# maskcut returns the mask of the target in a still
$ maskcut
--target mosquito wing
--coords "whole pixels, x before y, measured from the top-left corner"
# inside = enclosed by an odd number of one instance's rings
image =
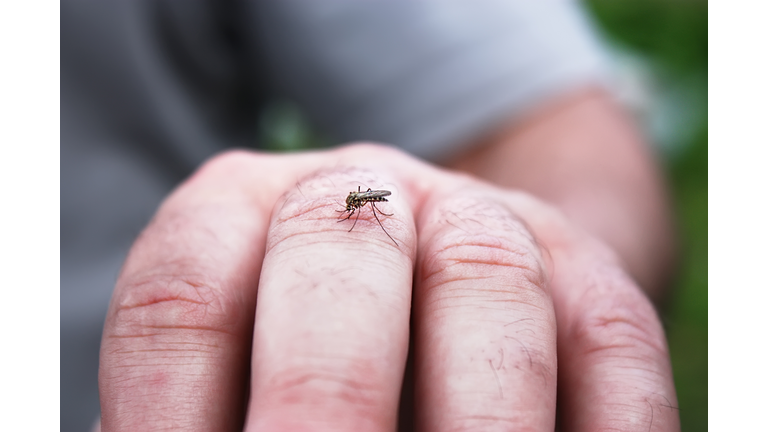
[[[371,199],[382,198],[391,195],[391,192],[387,190],[370,190],[363,192],[357,193],[357,198],[362,200]]]

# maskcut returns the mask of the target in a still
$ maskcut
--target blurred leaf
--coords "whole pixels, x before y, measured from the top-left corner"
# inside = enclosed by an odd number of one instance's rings
[[[609,0],[592,0],[585,3],[603,28],[611,37],[640,52],[655,58],[674,70],[685,72],[707,67],[708,51],[707,27],[708,23],[707,1],[690,0],[625,0],[621,1]]]
[[[297,151],[328,146],[328,140],[310,126],[309,122],[296,105],[288,101],[281,100],[270,103],[262,112],[259,123],[259,142],[261,148],[273,151]]]

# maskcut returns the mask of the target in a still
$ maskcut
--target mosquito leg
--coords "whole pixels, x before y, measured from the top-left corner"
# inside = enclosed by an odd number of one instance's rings
[[[382,215],[387,216],[393,216],[393,214],[387,214],[383,212],[374,205],[376,204],[372,202],[372,206],[382,214]]]
[[[348,216],[342,219],[338,220],[338,222],[342,222],[347,220],[354,214],[356,209],[353,208],[351,211],[347,210],[342,211],[345,212],[349,212]],[[359,217],[359,214],[358,215]]]
[[[358,210],[357,216],[353,225],[348,232],[351,232],[354,228],[355,227],[358,220],[361,212],[359,211]]]
[[[398,243],[391,236],[386,230],[383,226],[378,217],[376,214],[377,207],[376,209],[375,203],[372,203],[372,211],[374,215],[374,216],[382,229],[393,242],[399,247]]]

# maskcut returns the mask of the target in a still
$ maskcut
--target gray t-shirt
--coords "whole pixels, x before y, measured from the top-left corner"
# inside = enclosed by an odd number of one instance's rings
[[[390,143],[433,162],[449,157],[498,124],[509,121],[547,99],[580,86],[603,83],[606,75],[601,51],[578,5],[570,1],[492,1],[456,2],[293,0],[251,2],[188,0],[182,2],[134,0],[104,2],[79,0],[61,3],[61,430],[85,431],[98,416],[97,369],[101,328],[114,282],[128,248],[166,194],[211,155],[232,146],[257,148],[258,115],[266,102],[279,97],[295,101],[315,124],[337,141],[368,140]]]

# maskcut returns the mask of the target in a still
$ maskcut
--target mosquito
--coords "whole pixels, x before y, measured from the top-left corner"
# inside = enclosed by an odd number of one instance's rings
[[[397,243],[383,226],[376,213],[376,211],[386,216],[393,216],[393,214],[386,214],[376,207],[375,202],[389,202],[385,197],[390,196],[391,192],[387,190],[373,190],[369,188],[367,191],[362,191],[359,185],[357,192],[351,191],[346,199],[346,209],[337,211],[341,213],[350,213],[344,218],[338,221],[341,222],[348,220],[357,210],[357,216],[349,232],[353,230],[356,224],[360,214],[359,210],[367,204],[371,204],[373,214],[382,229],[393,242],[399,247]]]

